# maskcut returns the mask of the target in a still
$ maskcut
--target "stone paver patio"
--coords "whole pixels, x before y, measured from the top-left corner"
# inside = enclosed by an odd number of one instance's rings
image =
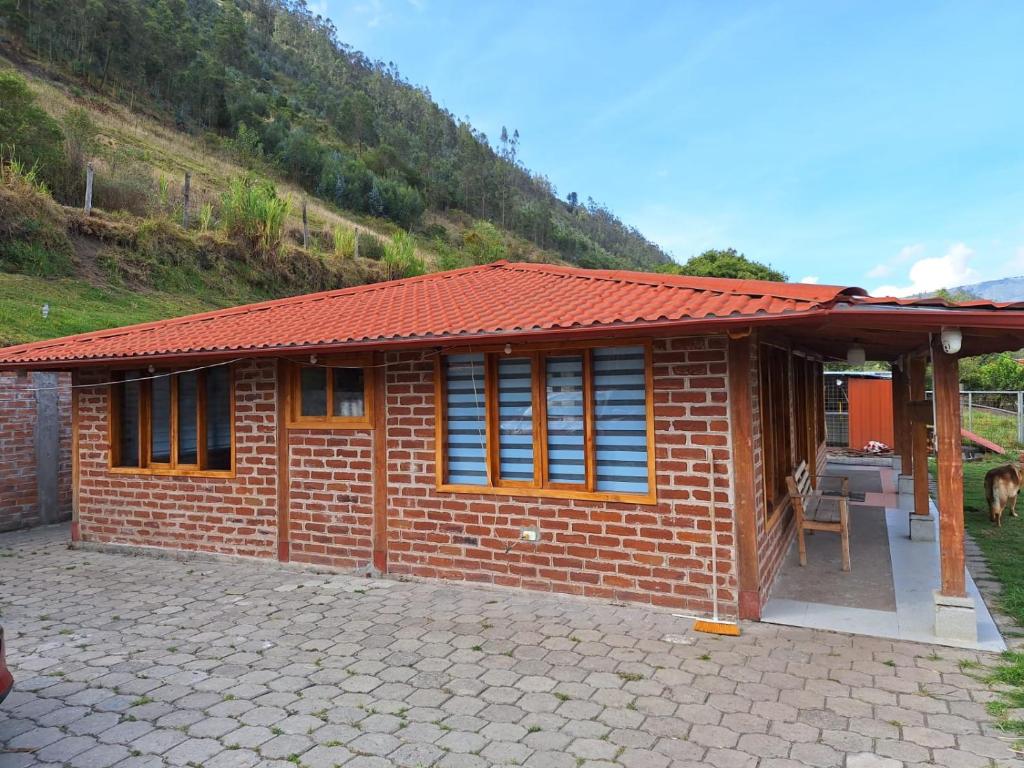
[[[365,580],[241,562],[177,561],[66,549],[66,527],[0,535],[0,603],[17,690],[0,707],[0,768],[61,764],[80,768],[180,766],[354,768],[527,766],[531,768],[794,768],[798,766],[861,768],[932,765],[966,768],[1011,765],[1010,739],[995,727],[984,706],[993,695],[975,674],[995,658],[983,654],[809,630],[749,624],[739,639],[692,634],[689,622],[647,608],[462,585]]]

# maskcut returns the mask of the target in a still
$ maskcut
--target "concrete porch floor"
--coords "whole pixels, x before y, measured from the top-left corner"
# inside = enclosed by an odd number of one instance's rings
[[[807,538],[808,566],[801,568],[794,539],[762,614],[763,622],[990,651],[1004,651],[1006,646],[968,570],[967,589],[976,606],[978,643],[965,643],[935,636],[933,591],[939,587],[939,541],[911,541],[908,512],[899,508],[895,471],[888,467],[844,463],[828,464],[827,475],[849,475],[851,490],[865,493],[864,504],[851,504],[850,540],[852,572],[841,571],[839,535],[819,532]]]

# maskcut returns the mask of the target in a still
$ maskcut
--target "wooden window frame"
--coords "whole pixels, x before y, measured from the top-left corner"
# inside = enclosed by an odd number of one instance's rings
[[[759,395],[762,444],[762,469],[765,504],[765,525],[770,530],[782,519],[784,510],[790,505],[789,495],[785,488],[785,478],[793,469],[794,458],[793,423],[793,356],[790,349],[767,343],[761,343],[758,355]],[[780,452],[784,452],[784,464],[780,459]]]
[[[366,430],[373,429],[375,367],[373,367],[371,354],[354,355],[325,357],[314,364],[298,361],[291,361],[287,367],[289,392],[288,427],[293,428],[324,429],[355,429]],[[362,416],[333,416],[333,368],[354,368],[363,370],[364,398],[364,412]],[[303,416],[301,412],[302,403],[301,382],[301,371],[305,368],[325,368],[326,404],[324,416]]]
[[[435,361],[435,488],[442,492],[510,496],[521,496],[617,502],[651,505],[657,504],[653,359],[651,339],[628,339],[577,343],[571,346],[549,343],[515,346],[506,355],[504,345],[493,345],[463,350],[452,350],[450,354],[480,354],[484,356],[485,392],[486,454],[487,483],[483,485],[451,484],[446,481],[447,397],[443,354]],[[615,347],[641,347],[644,351],[646,423],[647,493],[596,491],[596,444],[592,349]],[[548,481],[547,433],[546,360],[550,357],[583,356],[585,481],[581,485]],[[534,482],[500,479],[499,424],[497,361],[503,358],[528,358],[532,359],[532,385]]]
[[[170,376],[171,386],[170,394],[171,408],[169,431],[171,450],[171,462],[155,463],[151,461],[151,379],[141,375],[139,382],[139,404],[138,427],[139,467],[119,467],[120,425],[118,417],[122,387],[121,382],[108,385],[107,412],[108,434],[108,470],[115,474],[234,478],[236,462],[236,404],[234,368],[228,365],[230,445],[230,467],[226,469],[203,469],[207,459],[206,400],[205,371],[197,371],[197,463],[178,464],[178,374],[182,371],[158,371]],[[124,376],[128,369],[115,371],[113,375]]]

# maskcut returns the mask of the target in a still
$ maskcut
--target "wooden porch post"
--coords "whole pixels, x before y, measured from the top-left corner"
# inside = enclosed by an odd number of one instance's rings
[[[939,519],[941,590],[943,596],[962,597],[966,594],[964,548],[963,486],[958,358],[942,351],[941,342],[937,334],[932,337],[931,350],[935,396],[938,466]]]
[[[909,410],[907,406],[910,398],[909,391],[908,361],[906,356],[901,356],[898,364],[893,366],[891,382],[892,386],[894,453],[901,457],[902,463],[901,473],[905,475],[912,475],[911,428]]]
[[[928,449],[928,424],[915,418],[911,423],[911,459],[913,478],[914,514],[926,516],[930,513],[929,500]],[[921,356],[908,357],[908,375],[911,401],[922,402],[926,400],[925,378],[927,361]]]
[[[728,338],[728,392],[730,419],[735,523],[737,531],[737,546],[739,589],[739,615],[741,619],[759,620],[761,613],[761,591],[758,546],[753,440],[753,407],[751,386],[752,366],[752,337],[748,335],[741,338]]]

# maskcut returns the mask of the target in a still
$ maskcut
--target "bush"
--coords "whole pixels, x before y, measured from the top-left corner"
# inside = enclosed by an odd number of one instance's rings
[[[63,158],[50,175],[52,193],[55,199],[68,206],[81,206],[84,201],[87,163],[96,154],[97,146],[98,128],[84,109],[74,108],[65,115],[63,122],[64,131]],[[96,201],[94,184],[94,204],[102,208]]]
[[[386,273],[388,279],[396,279],[424,274],[425,268],[424,262],[415,253],[415,242],[409,234],[402,232],[395,235],[384,247],[385,252],[383,262]]]
[[[110,164],[95,164],[93,191],[93,206],[108,211],[125,211],[141,217],[147,216],[151,212],[157,188],[149,167],[128,159],[117,157]],[[81,172],[83,181],[82,186],[84,196],[84,167]],[[83,203],[81,199],[74,203],[77,207]]]
[[[275,256],[282,243],[285,222],[290,210],[290,200],[278,197],[274,185],[269,182],[255,180],[247,176],[243,179],[232,179],[228,191],[222,195],[221,218],[226,231],[231,236],[243,240],[254,252],[266,257]]]
[[[358,254],[360,257],[378,261],[383,260],[385,253],[385,248],[384,244],[378,236],[369,233],[360,232],[358,236]]]
[[[476,221],[471,229],[464,234],[464,252],[472,264],[486,264],[506,258],[507,252],[504,237],[500,231],[491,223],[484,221]]]

